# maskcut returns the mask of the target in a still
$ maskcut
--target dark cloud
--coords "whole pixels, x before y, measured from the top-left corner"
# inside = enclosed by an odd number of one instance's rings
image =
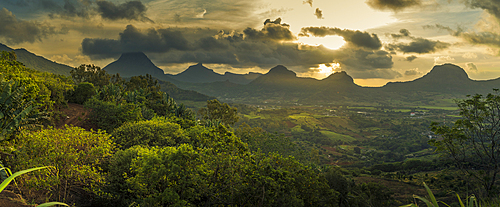
[[[181,32],[170,29],[157,29],[151,28],[144,32],[131,25],[128,25],[125,30],[118,35],[120,36],[118,40],[108,39],[97,39],[85,38],[82,42],[82,53],[96,59],[100,59],[112,57],[115,57],[120,54],[126,52],[136,52],[140,51],[147,52],[153,52],[158,53],[167,52],[173,49],[180,50],[189,50],[191,46],[190,45]]]
[[[484,10],[490,14],[496,17],[496,19],[500,20],[500,2],[497,0],[463,0],[464,3],[471,8],[479,8]]]
[[[304,3],[302,4],[308,4],[312,7],[313,4],[313,0],[307,0],[302,2]]]
[[[320,64],[339,63],[343,69],[355,78],[392,78],[402,76],[392,69],[393,63],[391,54],[385,51],[354,46],[344,47],[338,50],[332,50],[322,46],[311,46],[293,42],[296,38],[289,30],[289,26],[279,20],[267,20],[263,28],[259,29],[248,28],[242,31],[233,31],[229,32],[212,30],[211,29],[175,28],[139,30],[130,25],[121,33],[119,39],[85,39],[82,43],[82,52],[94,59],[99,59],[111,57],[116,58],[123,52],[141,51],[146,53],[158,64],[187,63],[199,62],[230,65],[235,68],[244,67],[251,67],[270,68],[280,64],[292,68],[297,72],[306,72]]]
[[[424,38],[412,36],[410,32],[406,29],[401,29],[398,34],[390,34],[390,36],[396,40],[403,39],[408,39],[412,41],[408,43],[394,43],[388,44],[384,47],[391,51],[396,51],[394,50],[400,51],[404,53],[419,53],[417,54],[431,53],[448,48],[451,44],[445,42],[429,40]]]
[[[179,22],[181,22],[181,15],[179,14],[174,14],[174,21],[178,23]]]
[[[272,21],[268,19],[264,22],[264,26],[261,30],[257,30],[249,27],[244,30],[243,33],[244,33],[246,38],[248,39],[255,40],[261,40],[284,41],[290,41],[295,40],[297,39],[289,29],[289,25],[284,23],[282,25],[281,20],[281,18],[279,18],[274,21]]]
[[[323,15],[321,10],[318,8],[316,8],[314,15],[319,19],[323,19]]]
[[[411,37],[411,32],[410,34],[409,30],[405,29],[401,29],[399,32],[399,34],[390,34],[391,37],[395,39],[404,38]]]
[[[412,42],[408,43],[398,43],[385,45],[388,50],[396,50],[400,51],[404,53],[419,53],[417,54],[431,53],[448,48],[450,45],[449,43],[438,41],[434,41],[418,37],[413,39]]]
[[[471,63],[467,63],[466,65],[469,71],[470,70],[476,72],[478,71],[478,69],[476,65],[474,63],[470,62]]]
[[[147,10],[146,6],[139,1],[131,1],[116,5],[114,3],[106,1],[97,1],[97,10],[102,17],[102,18],[110,20],[123,20],[121,19],[130,20],[145,21],[150,22],[154,22],[150,19],[145,16]]]
[[[32,43],[36,41],[42,41],[42,38],[52,35],[60,33],[60,31],[56,31],[54,27],[48,24],[36,21],[26,21],[18,19],[9,11],[4,7],[0,12],[0,37],[5,38],[8,43],[12,43],[16,44],[26,42]]]
[[[63,2],[59,1],[47,0],[40,1],[40,6],[45,10],[50,11],[49,17],[53,18],[62,17],[60,18],[74,17],[89,18],[91,15],[91,3],[86,1],[70,0],[64,0]]]
[[[364,47],[364,48],[377,50],[381,48],[382,45],[380,40],[376,34],[369,34],[368,32],[364,32],[357,30],[356,31],[352,30],[336,28],[324,27],[306,27],[301,29],[299,36],[308,36],[310,35],[318,37],[324,37],[328,35],[334,35],[341,36],[347,42],[355,46],[360,47]]]
[[[401,11],[407,8],[418,6],[422,5],[422,4],[421,0],[367,0],[366,3],[372,8],[378,10],[386,11],[389,10],[396,12]]]
[[[405,60],[409,62],[411,62],[419,57],[416,57],[418,56],[412,55],[405,58]]]

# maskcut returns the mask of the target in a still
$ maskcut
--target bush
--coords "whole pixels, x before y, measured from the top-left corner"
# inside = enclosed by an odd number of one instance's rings
[[[56,200],[71,203],[89,204],[93,196],[92,190],[103,181],[103,175],[100,170],[100,165],[106,158],[111,156],[114,149],[114,144],[111,140],[108,134],[101,132],[86,131],[82,128],[65,126],[67,127],[63,129],[56,129],[50,128],[39,131],[31,132],[24,131],[16,142],[15,160],[11,161],[12,166],[15,166],[15,171],[42,166],[55,166],[48,170],[35,172],[22,178],[19,183],[23,188],[29,189],[28,196],[31,199],[35,199],[35,195],[52,200]]]
[[[113,131],[113,136],[117,144],[121,146],[124,149],[131,147],[135,145],[152,146],[175,146],[181,143],[184,143],[188,141],[188,139],[185,135],[179,124],[168,122],[168,120],[163,118],[156,118],[146,121],[133,122],[126,123],[120,127]]]
[[[119,127],[125,122],[134,121],[139,121],[143,120],[141,108],[136,105],[132,103],[119,103],[107,102],[99,100],[93,98],[85,102],[85,107],[93,109],[91,115],[90,113],[89,122],[99,129],[103,129],[110,132]]]
[[[93,83],[83,82],[75,86],[73,91],[70,92],[70,97],[68,98],[70,102],[76,103],[78,104],[82,104],[92,97],[96,93]]]

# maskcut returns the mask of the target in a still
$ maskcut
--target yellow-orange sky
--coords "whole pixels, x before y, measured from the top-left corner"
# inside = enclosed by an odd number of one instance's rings
[[[377,0],[277,0],[273,1],[253,0],[164,0],[129,1],[113,0],[47,0],[43,1],[21,0],[2,0],[0,4],[0,42],[12,48],[23,48],[52,60],[72,66],[77,66],[83,63],[93,63],[102,67],[117,59],[122,52],[144,51],[155,64],[169,73],[177,73],[196,63],[200,62],[219,73],[230,71],[236,73],[265,72],[275,65],[281,64],[294,71],[300,76],[323,78],[333,71],[345,71],[354,78],[356,83],[365,86],[379,86],[391,81],[402,81],[415,79],[425,74],[436,64],[453,63],[463,67],[472,79],[491,79],[500,77],[499,51],[500,45],[500,12],[500,6],[493,0],[450,1],[446,0],[397,0],[393,1]]]

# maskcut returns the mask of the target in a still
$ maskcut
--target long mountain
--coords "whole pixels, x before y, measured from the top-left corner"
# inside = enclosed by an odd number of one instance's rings
[[[69,76],[70,72],[73,68],[69,66],[52,61],[40,56],[35,55],[35,54],[30,52],[25,49],[13,49],[5,45],[0,43],[0,51],[14,51],[17,57],[18,61],[23,63],[26,67],[40,71]]]

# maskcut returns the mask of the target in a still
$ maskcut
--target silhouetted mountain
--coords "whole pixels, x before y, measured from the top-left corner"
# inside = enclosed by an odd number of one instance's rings
[[[243,84],[247,84],[262,75],[261,73],[249,72],[251,73],[245,74],[237,74],[229,72],[225,72],[224,76],[225,80],[227,80],[234,83]]]
[[[69,76],[70,72],[73,68],[69,66],[51,61],[43,57],[34,54],[30,52],[25,49],[12,49],[5,45],[0,43],[0,51],[15,51],[18,61],[23,63],[27,67],[36,70],[44,72],[48,72],[56,74]]]
[[[119,73],[121,77],[129,77],[149,74],[159,79],[164,80],[164,74],[163,70],[154,65],[151,61],[144,53],[140,52],[136,52],[132,53],[123,53],[119,59],[109,64],[102,69],[105,70],[110,74],[114,74]]]
[[[176,80],[191,83],[208,83],[222,81],[229,81],[233,83],[242,84],[247,84],[261,75],[263,75],[259,73],[237,74],[227,72],[223,75],[219,74],[208,68],[202,65],[202,63],[198,63],[197,65],[190,66],[189,68],[182,72],[178,74],[174,75],[168,75],[172,78]]]
[[[278,103],[343,103],[347,102],[354,103],[364,102],[385,104],[399,103],[404,102],[418,104],[430,104],[438,98],[465,98],[465,95],[479,93],[484,94],[492,92],[492,88],[498,88],[500,84],[500,78],[486,81],[477,81],[471,80],[463,69],[455,65],[446,64],[440,66],[436,66],[426,75],[413,81],[390,83],[382,87],[362,87],[355,84],[353,78],[345,72],[340,72],[332,74],[323,80],[319,80],[311,78],[297,77],[295,73],[280,65],[273,68],[268,72],[246,85],[231,84],[224,82],[185,85],[181,86],[226,100],[232,100],[238,102],[256,103],[274,100]]]
[[[391,82],[382,87],[384,91],[397,92],[413,92],[418,91],[433,92],[451,94],[470,94],[491,92],[492,87],[497,83],[497,87],[500,86],[500,82],[498,80],[480,81],[471,80],[463,69],[458,66],[451,64],[445,64],[443,65],[436,65],[430,72],[423,76],[412,81],[404,82]]]
[[[220,74],[214,72],[213,70],[209,69],[202,65],[202,63],[198,63],[197,65],[189,66],[189,68],[182,72],[178,74],[174,75],[169,75],[174,79],[175,79],[179,81],[197,83],[202,83],[211,82],[222,81],[224,80],[224,76]]]

